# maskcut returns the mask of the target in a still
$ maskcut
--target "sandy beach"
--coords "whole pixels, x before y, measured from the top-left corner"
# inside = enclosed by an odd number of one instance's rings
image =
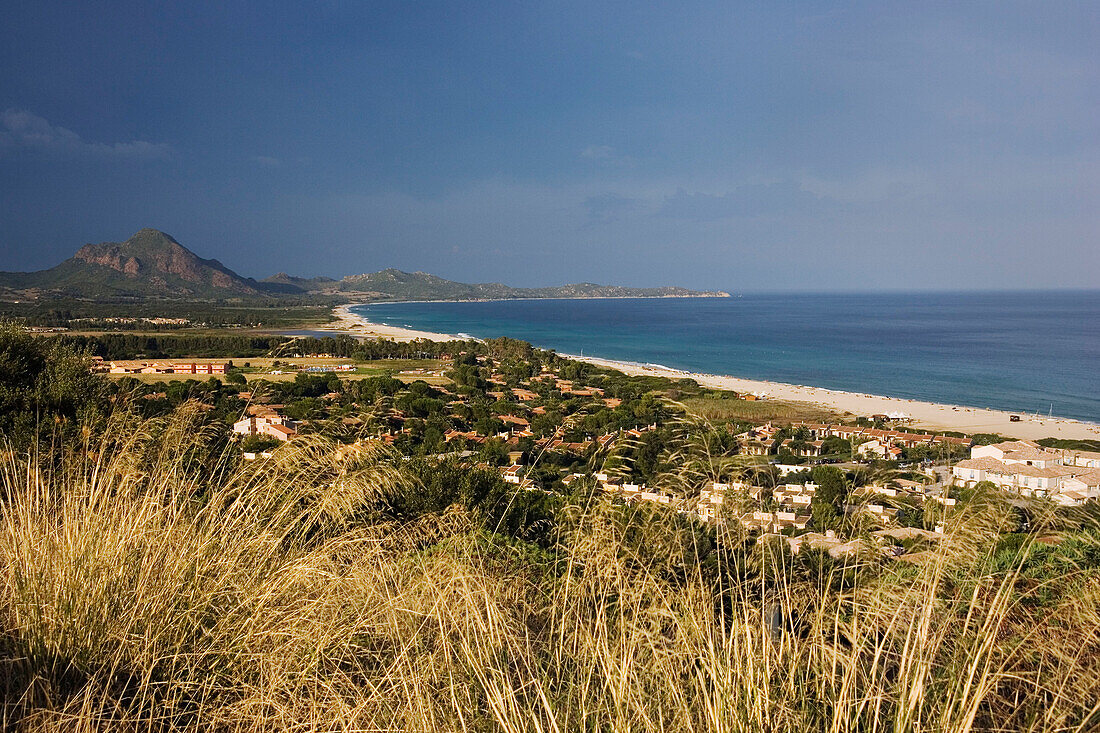
[[[913,428],[948,430],[969,433],[995,433],[1006,436],[1032,440],[1050,437],[1070,439],[1100,439],[1100,424],[1055,417],[1038,417],[1021,414],[1019,423],[1011,421],[1010,412],[832,390],[818,387],[748,379],[730,376],[686,372],[660,366],[562,354],[569,357],[630,374],[692,379],[709,388],[756,394],[768,399],[806,403],[857,416],[901,412],[911,416]],[[399,341],[422,339],[445,341],[460,338],[453,335],[420,331],[372,323],[350,311],[351,305],[344,305],[334,310],[338,320],[320,329],[359,337],[376,338],[389,338]]]
[[[1049,437],[1073,439],[1100,439],[1100,425],[1063,418],[1031,417],[1022,414],[1019,422],[1010,421],[1010,412],[839,391],[816,387],[747,379],[729,376],[685,372],[654,365],[645,365],[588,357],[571,357],[631,374],[693,379],[706,387],[762,395],[767,399],[807,403],[858,416],[901,412],[911,416],[913,427],[975,433],[995,433],[1007,436],[1033,440]]]
[[[315,328],[320,331],[327,331],[365,338],[384,338],[404,342],[422,339],[434,341],[450,341],[462,338],[456,335],[436,333],[372,323],[350,311],[350,308],[358,304],[349,304],[334,308],[334,314],[337,320],[331,323]]]

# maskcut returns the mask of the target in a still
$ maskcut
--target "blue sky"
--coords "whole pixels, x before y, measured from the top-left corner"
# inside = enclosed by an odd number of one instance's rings
[[[5,3],[0,21],[0,270],[52,267],[86,242],[120,240],[145,225],[163,229],[194,250],[257,278],[280,272],[337,276],[391,267],[430,271],[452,279],[536,286],[582,281],[637,285],[676,284],[741,291],[1099,287],[1100,272],[1100,3],[750,3],[404,2],[290,3]]]

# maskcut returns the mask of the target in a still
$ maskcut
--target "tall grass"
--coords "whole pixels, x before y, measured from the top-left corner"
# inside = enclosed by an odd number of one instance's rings
[[[1100,724],[1100,586],[1093,571],[1068,565],[1056,579],[1035,581],[1024,568],[1036,548],[1029,542],[998,556],[996,539],[1010,509],[990,503],[956,515],[948,538],[921,563],[886,566],[869,557],[841,565],[787,553],[776,543],[751,544],[733,530],[719,537],[718,573],[684,559],[675,526],[628,521],[620,510],[600,502],[570,510],[556,555],[539,559],[487,533],[459,509],[401,524],[386,521],[382,509],[394,492],[415,490],[381,446],[351,451],[317,441],[291,444],[260,465],[210,462],[209,440],[185,411],[167,422],[120,425],[101,445],[83,446],[62,462],[9,456],[3,471],[0,513],[0,691],[6,730],[180,730],[727,731],[846,731],[1093,730]]]
[[[834,420],[839,416],[836,411],[803,403],[786,402],[772,399],[757,401],[733,399],[725,397],[704,396],[702,397],[689,397],[683,400],[684,407],[693,413],[713,421],[747,421],[758,422],[774,420],[788,422],[801,421],[814,422]]]

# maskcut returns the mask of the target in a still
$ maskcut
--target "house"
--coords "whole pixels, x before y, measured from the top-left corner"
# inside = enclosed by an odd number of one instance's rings
[[[524,467],[518,464],[512,464],[509,467],[502,469],[502,475],[505,482],[516,485],[521,485],[524,481],[523,473],[524,471]]]
[[[966,437],[958,437],[952,436],[940,435],[934,437],[932,442],[935,444],[940,444],[950,446],[958,446],[968,448],[972,447],[974,439]]]
[[[747,529],[765,532],[779,532],[785,529],[805,529],[812,517],[808,514],[801,514],[791,511],[783,511],[769,512],[758,511],[741,518],[741,524]]]
[[[787,439],[782,442],[777,450],[780,453],[789,452],[795,455],[814,457],[822,456],[823,445],[823,441],[819,440],[809,441],[797,441],[793,439]]]
[[[228,365],[225,363],[193,363],[174,363],[169,366],[173,374],[226,374]]]
[[[809,507],[816,492],[817,485],[812,483],[804,484],[787,484],[775,487],[772,491],[772,497],[781,507],[797,509],[804,509]]]
[[[701,520],[709,522],[717,521],[725,501],[725,496],[731,490],[731,485],[727,483],[712,482],[711,487],[702,489],[696,502],[695,513]]]
[[[776,442],[774,439],[762,439],[745,437],[738,440],[739,450],[740,453],[746,455],[767,455],[772,452]]]
[[[1063,465],[1100,469],[1100,452],[1095,452],[1075,450],[1062,450],[1062,461]]]
[[[891,483],[897,487],[897,492],[903,495],[916,496],[923,496],[927,490],[927,485],[919,482],[907,479],[897,478],[891,480]]]
[[[228,363],[208,362],[201,363],[197,362],[180,363],[150,362],[134,360],[110,361],[108,372],[112,374],[133,374],[137,373],[152,374],[205,374],[209,375],[226,374],[228,367]]]
[[[1069,458],[1074,462],[1066,465],[1064,452],[1045,448],[1030,441],[1006,441],[998,444],[974,447],[971,451],[971,458],[960,462],[952,467],[953,480],[965,486],[973,486],[986,480],[1001,489],[1032,497],[1045,497],[1064,505],[1073,505],[1100,498],[1100,469],[1078,465],[1076,455]],[[1088,463],[1087,456],[1082,462]]]
[[[530,425],[529,421],[523,418],[517,416],[505,414],[495,416],[501,421],[507,424],[513,425],[523,429],[528,429]]]
[[[265,435],[285,443],[297,436],[296,427],[296,422],[272,411],[262,415],[250,415],[235,423],[232,428],[232,432],[238,436],[244,437],[260,435]]]
[[[290,427],[286,425],[278,423],[265,423],[258,428],[262,434],[272,437],[282,442],[286,442],[297,436],[296,431]]]
[[[582,389],[576,388],[566,390],[561,390],[565,393],[580,397],[602,397],[603,393],[603,390],[599,388],[590,387]]]
[[[1015,464],[1032,465],[1043,468],[1062,463],[1063,456],[1061,452],[1044,448],[1030,441],[1015,440],[989,445],[973,447],[971,453],[971,458],[991,457],[1006,464]]]
[[[884,460],[896,460],[901,457],[902,450],[896,446],[892,444],[879,439],[873,439],[859,445],[855,452],[866,458],[872,457]]]
[[[547,448],[552,451],[571,453],[582,456],[591,448],[595,445],[592,441],[573,442],[569,442],[559,439],[553,439],[547,444]]]

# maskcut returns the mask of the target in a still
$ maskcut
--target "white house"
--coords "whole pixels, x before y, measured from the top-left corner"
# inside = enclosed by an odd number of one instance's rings
[[[252,415],[234,423],[232,430],[234,434],[244,437],[258,435],[265,435],[276,439],[284,443],[297,436],[295,421],[275,413],[260,415]]]
[[[1089,465],[1091,454],[1076,454],[1070,457],[1073,463],[1067,463],[1065,452],[1045,448],[1029,441],[1007,441],[1002,443],[972,448],[970,459],[961,461],[951,469],[955,481],[965,486],[972,486],[983,481],[989,481],[1003,490],[1012,491],[1025,496],[1045,497],[1062,504],[1070,505],[1100,498],[1100,470]],[[1077,465],[1078,459],[1086,465]]]

